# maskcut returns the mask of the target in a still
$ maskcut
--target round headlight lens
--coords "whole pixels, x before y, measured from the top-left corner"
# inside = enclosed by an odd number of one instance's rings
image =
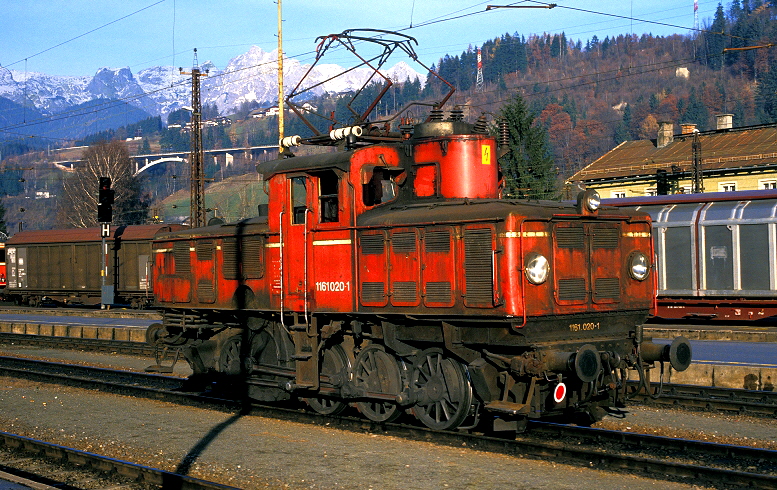
[[[631,255],[630,260],[629,269],[631,277],[639,281],[645,280],[649,276],[650,265],[647,256],[639,251]]]
[[[598,210],[601,204],[601,198],[598,192],[592,189],[591,192],[587,193],[585,197],[585,204],[588,210],[592,212]]]
[[[538,285],[543,283],[547,280],[549,273],[549,269],[550,267],[547,258],[540,254],[532,253],[527,256],[526,261],[525,274],[528,281],[533,284]]]

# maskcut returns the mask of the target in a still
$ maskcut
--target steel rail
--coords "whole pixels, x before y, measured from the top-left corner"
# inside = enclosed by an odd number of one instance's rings
[[[105,352],[153,357],[155,351],[154,347],[144,342],[123,341],[99,339],[91,339],[79,337],[66,337],[8,333],[0,333],[0,344],[5,344],[41,346],[52,348],[74,349],[95,352]]]
[[[634,392],[638,387],[638,383],[629,381],[627,388],[633,395],[633,399],[649,405],[667,406],[667,405],[685,409],[696,409],[710,411],[732,412],[742,414],[772,417],[777,416],[777,392],[691,385],[669,384],[664,385],[661,397],[654,399],[644,394]]]
[[[717,485],[724,481],[727,486],[746,486],[750,488],[777,488],[777,451],[625,432],[542,423],[531,423],[527,432],[509,439],[478,434],[450,431],[438,431],[407,424],[386,424],[371,422],[360,417],[331,417],[288,407],[251,404],[251,413],[290,421],[335,427],[345,430],[379,432],[398,437],[460,447],[464,445],[473,449],[615,471],[636,472],[643,476],[662,480],[685,481],[692,479],[695,484],[706,483]],[[139,386],[126,386],[105,381],[105,377],[113,370],[97,369],[93,380],[83,381],[67,375],[55,379],[62,383],[89,383],[96,387],[102,384],[104,390],[136,393],[141,396],[177,403],[211,404],[215,406],[246,409],[244,401],[218,399],[191,393]],[[13,368],[1,368],[0,373],[14,368],[20,376],[46,376],[18,366]],[[172,382],[183,382],[181,378],[153,375],[153,378],[166,378]],[[29,364],[40,367],[45,364],[41,361]],[[61,370],[60,363],[56,363],[52,369]],[[0,364],[4,364],[7,358],[0,358]],[[132,373],[140,377],[149,375]],[[128,374],[120,370],[119,375]]]
[[[80,466],[85,466],[97,472],[120,475],[127,479],[152,485],[156,485],[162,488],[171,488],[193,490],[211,489],[218,490],[235,489],[233,487],[192,477],[113,458],[19,435],[0,431],[0,444],[9,450],[35,454],[46,459]]]

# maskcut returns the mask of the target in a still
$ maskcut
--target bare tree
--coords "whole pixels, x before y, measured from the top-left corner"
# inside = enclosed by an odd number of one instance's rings
[[[63,194],[59,199],[58,221],[61,225],[74,228],[97,226],[98,177],[110,177],[115,193],[115,202],[113,206],[113,223],[120,225],[145,223],[148,204],[141,201],[139,181],[134,175],[134,168],[126,143],[115,140],[108,142],[100,142],[90,146],[85,152],[81,163],[73,174],[63,182]]]

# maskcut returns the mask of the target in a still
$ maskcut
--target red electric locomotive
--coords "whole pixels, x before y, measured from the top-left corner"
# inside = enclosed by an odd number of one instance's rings
[[[587,190],[575,204],[500,199],[501,185],[496,141],[481,128],[464,122],[458,112],[446,120],[436,111],[430,120],[407,129],[397,138],[376,138],[369,124],[341,130],[342,151],[281,159],[257,166],[270,197],[267,217],[160,235],[154,241],[154,293],[165,319],[150,329],[149,338],[158,345],[179,346],[196,374],[221,373],[243,380],[249,397],[263,401],[302,397],[320,413],[337,413],[352,404],[370,421],[389,421],[408,411],[430,428],[451,429],[486,419],[500,422],[497,427],[517,428],[525,419],[583,415],[593,420],[622,396],[625,369],[636,369],[643,380],[654,361],[670,361],[674,369],[684,370],[691,361],[690,345],[682,338],[667,346],[644,342],[641,325],[654,306],[653,254],[650,218],[642,212],[600,207],[597,193]]]

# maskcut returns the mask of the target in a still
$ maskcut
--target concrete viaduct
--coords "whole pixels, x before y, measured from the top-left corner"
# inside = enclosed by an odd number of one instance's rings
[[[249,160],[253,160],[258,162],[265,161],[274,156],[278,152],[278,147],[273,145],[258,146],[235,148],[214,149],[204,150],[205,161],[211,158],[214,163],[227,166],[231,165],[236,156],[241,156]],[[135,164],[135,176],[154,166],[169,162],[188,162],[189,151],[181,151],[179,152],[168,152],[155,154],[135,155],[131,156]],[[63,160],[54,162],[55,165],[67,169],[72,169],[80,163],[80,160]]]

